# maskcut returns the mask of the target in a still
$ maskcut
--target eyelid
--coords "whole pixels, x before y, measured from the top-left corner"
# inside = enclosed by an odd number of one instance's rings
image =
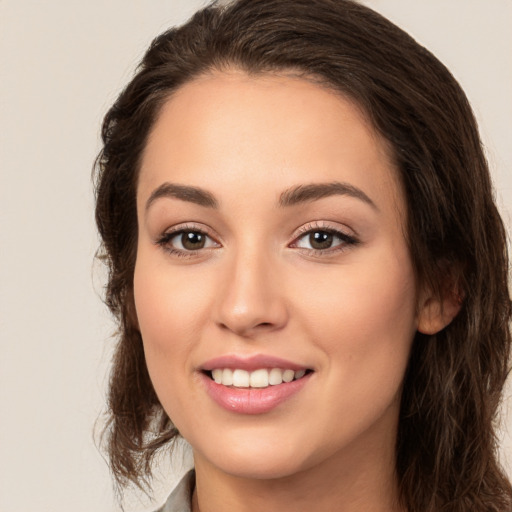
[[[334,223],[327,221],[314,221],[303,225],[294,233],[292,242],[288,246],[310,255],[327,257],[347,250],[351,247],[358,245],[360,241],[357,235],[349,228],[345,226],[341,227],[338,223]],[[297,245],[300,239],[309,234],[316,231],[329,233],[339,238],[343,242],[333,247],[322,249],[300,247]]]
[[[292,236],[293,240],[295,240],[305,234],[315,230],[342,234],[343,236],[355,239],[359,238],[356,232],[346,226],[341,225],[333,222],[320,220],[316,220],[307,223],[298,228]]]
[[[205,225],[200,223],[190,222],[178,224],[169,227],[164,230],[158,237],[159,238],[169,235],[188,231],[199,232],[207,235],[218,243],[221,244],[218,240],[219,238],[209,227]]]

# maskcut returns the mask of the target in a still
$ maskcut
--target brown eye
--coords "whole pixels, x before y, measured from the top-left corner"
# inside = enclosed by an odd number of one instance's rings
[[[158,244],[171,252],[184,254],[187,253],[191,253],[205,249],[213,248],[221,246],[218,243],[205,233],[199,230],[192,230],[182,230],[166,233],[158,240]]]
[[[334,237],[332,233],[324,231],[317,231],[309,233],[309,243],[312,248],[318,250],[327,249],[331,247],[333,243]]]
[[[342,250],[352,245],[355,245],[359,242],[352,236],[337,230],[325,229],[312,229],[305,232],[293,242],[292,247],[295,247],[311,251],[322,251],[328,254],[338,250]]]
[[[206,236],[199,232],[183,232],[181,235],[181,243],[182,247],[186,250],[196,250],[204,248],[206,243]]]

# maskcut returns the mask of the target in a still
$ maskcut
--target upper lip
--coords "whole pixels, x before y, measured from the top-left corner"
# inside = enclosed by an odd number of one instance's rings
[[[290,369],[296,371],[309,369],[309,367],[290,361],[270,355],[259,354],[246,357],[235,355],[226,355],[214,358],[207,361],[201,365],[201,370],[205,371],[209,371],[220,368],[240,369],[248,371],[253,371],[264,368],[271,368]]]

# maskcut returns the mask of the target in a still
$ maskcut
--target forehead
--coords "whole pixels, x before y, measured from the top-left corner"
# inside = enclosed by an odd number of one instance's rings
[[[148,139],[142,161],[138,195],[146,196],[156,187],[167,181],[197,186],[221,192],[223,187],[245,184],[248,192],[264,186],[270,191],[290,187],[299,183],[345,181],[364,189],[378,201],[401,206],[403,196],[388,144],[375,131],[362,111],[355,103],[330,89],[312,81],[294,76],[271,74],[249,76],[245,72],[233,70],[228,72],[217,72],[200,77],[178,89],[163,106]]]

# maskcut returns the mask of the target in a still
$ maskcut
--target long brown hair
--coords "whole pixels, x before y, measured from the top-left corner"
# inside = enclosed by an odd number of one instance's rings
[[[149,133],[163,103],[176,89],[207,71],[236,67],[251,74],[288,71],[314,78],[350,98],[363,109],[376,130],[389,142],[403,185],[408,206],[406,235],[418,281],[441,295],[454,288],[462,300],[461,312],[447,328],[433,336],[416,334],[404,382],[396,450],[396,470],[402,504],[411,512],[512,510],[512,488],[497,461],[495,421],[510,361],[511,340],[510,323],[512,312],[508,288],[508,261],[505,231],[493,199],[493,191],[474,116],[463,91],[445,67],[433,55],[385,18],[352,0],[236,0],[226,5],[214,3],[195,14],[187,24],[163,33],[152,42],[135,75],[105,117],[102,131],[103,147],[95,165],[96,219],[102,239],[101,255],[109,270],[105,301],[119,323],[119,330],[109,389],[109,418],[105,440],[113,474],[119,483],[143,485],[151,474],[151,458],[179,434],[159,403],[147,371],[133,303],[133,278],[136,255],[137,229],[135,196],[140,159]]]

